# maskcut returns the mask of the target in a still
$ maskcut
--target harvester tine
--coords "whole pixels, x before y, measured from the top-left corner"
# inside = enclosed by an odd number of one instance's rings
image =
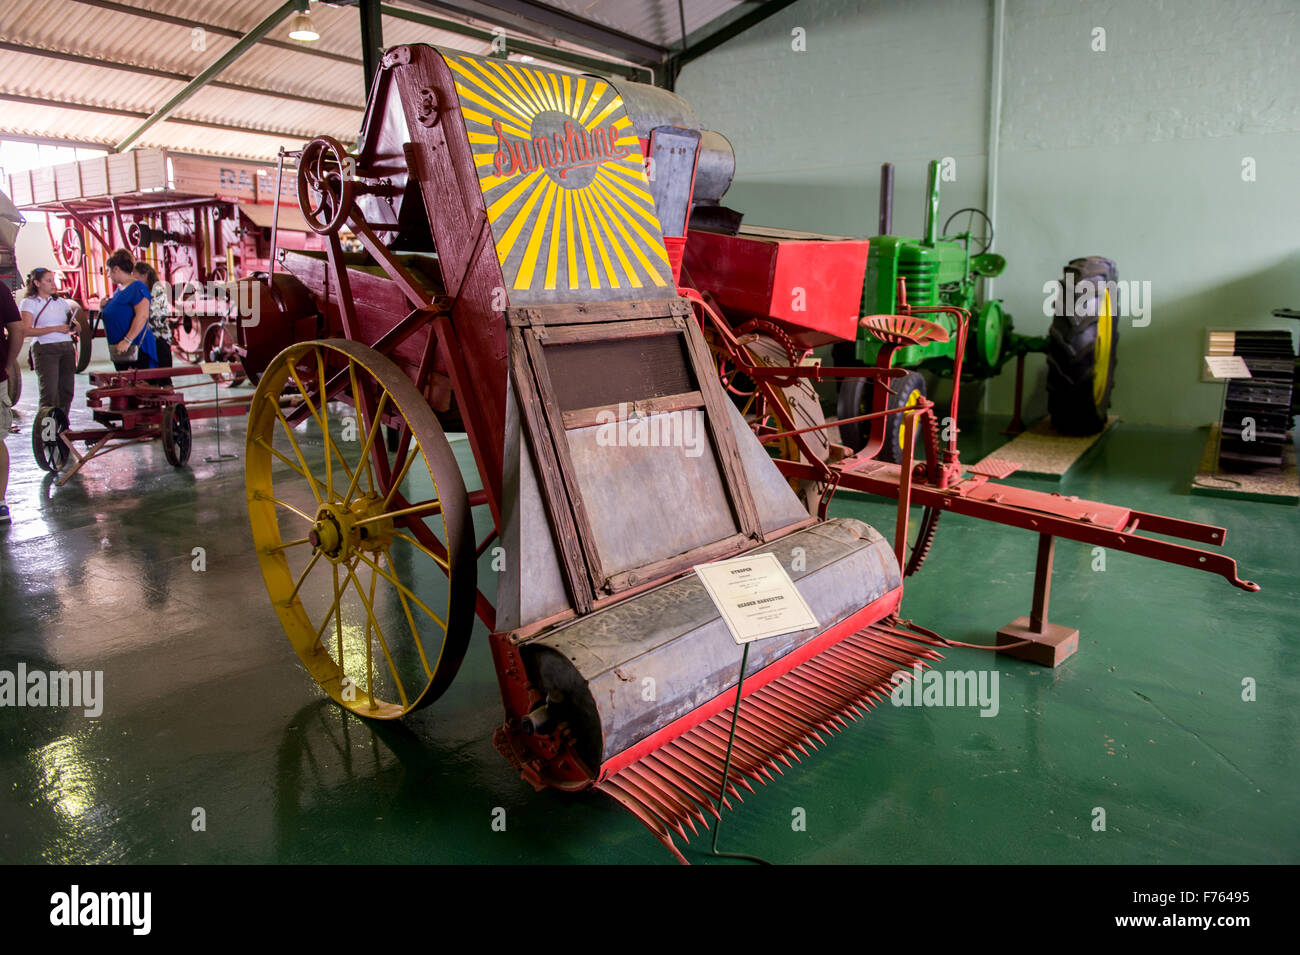
[[[782,702],[788,715],[808,723],[808,736],[810,740],[815,739],[818,744],[825,747],[826,741],[820,733],[824,732],[828,733],[832,730],[825,721],[815,720],[810,712],[817,708],[817,704],[784,682],[779,685],[775,681],[767,686]]]
[[[678,834],[686,842],[690,841],[676,813],[670,804],[651,787],[634,776],[621,773],[616,774],[619,782],[650,810],[654,812],[670,829]]]
[[[838,707],[838,699],[823,690],[810,680],[802,676],[798,676],[793,673],[787,674],[793,690],[800,691],[831,712],[823,714],[827,720],[834,722],[842,729],[847,728],[847,723],[835,711]]]
[[[766,698],[760,698],[756,695],[751,701],[761,709],[762,718],[780,729],[787,741],[787,752],[797,760],[796,749],[807,756],[811,755],[804,741],[808,731],[807,727],[792,719],[773,700]]]
[[[775,779],[768,766],[769,759],[753,742],[738,724],[734,740],[732,766],[739,768],[761,783]],[[721,726],[714,724],[712,720],[700,725],[697,729],[709,734],[721,745],[724,757],[730,735],[730,709],[718,716],[726,715],[726,720]],[[738,762],[736,758],[738,753],[743,759]]]
[[[768,726],[754,717],[754,705],[750,700],[742,704],[737,722],[737,739],[743,738],[761,761],[768,764],[773,757],[780,758],[788,766],[792,765],[782,752],[785,741]],[[730,710],[721,715],[727,719],[713,725],[717,730],[724,733],[730,732]],[[772,766],[781,772],[780,767]]]
[[[681,738],[664,745],[661,749],[692,765],[703,778],[716,781],[720,780],[722,764],[713,765],[709,759],[703,757],[697,749],[691,746],[684,745],[685,741]],[[738,802],[743,802],[743,798],[734,784],[729,779],[725,788],[728,793],[735,797]],[[710,788],[716,795],[717,787],[711,781]],[[726,808],[731,809],[730,805],[726,803]]]
[[[698,819],[707,828],[705,817],[677,780],[660,768],[652,766],[643,759],[626,767],[622,772],[633,774],[640,781],[648,785],[663,798],[679,807],[678,815],[690,826],[694,834],[699,835],[693,820]]]
[[[660,750],[648,754],[642,758],[641,762],[652,767],[675,782],[697,805],[706,809],[716,817],[721,818],[715,806],[718,794],[701,785],[701,780],[684,764]],[[702,819],[707,829],[707,819]]]
[[[690,864],[675,845],[667,829],[655,814],[641,804],[634,796],[611,777],[601,783],[599,788],[624,806],[653,833],[682,865]]]
[[[725,756],[725,747],[716,747],[712,740],[692,730],[689,740],[683,735],[677,742],[697,753],[706,764],[711,766],[711,771],[721,777]],[[733,761],[733,770],[729,775],[727,782],[736,796],[740,799],[739,791],[735,788],[736,784],[743,786],[752,793],[756,792],[744,773],[740,772]]]
[[[789,729],[770,717],[768,704],[761,700],[751,698],[742,709],[741,718],[762,726],[774,742],[783,758],[789,757],[797,762],[801,762],[798,755],[794,750]],[[787,758],[787,765],[791,765]]]
[[[673,741],[662,745],[657,752],[661,757],[676,761],[673,765],[680,765],[684,768],[688,768],[703,788],[716,800],[720,792],[718,784],[720,772],[714,771],[696,755],[684,747],[678,745],[679,741]],[[728,786],[727,791],[733,794],[739,800],[739,794],[733,786]],[[733,808],[724,800],[725,807],[729,809]]]

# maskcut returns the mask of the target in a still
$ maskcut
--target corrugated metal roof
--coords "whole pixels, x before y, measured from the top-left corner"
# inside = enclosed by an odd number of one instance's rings
[[[629,35],[669,48],[680,49],[682,41],[681,19],[684,12],[687,34],[693,33],[742,4],[745,0],[685,0],[680,10],[677,0],[662,0],[658,2],[643,0],[546,0],[546,5],[607,26]]]
[[[237,42],[237,38],[189,24],[205,24],[245,34],[281,5],[274,0],[130,0],[104,5],[102,0],[6,0],[0,11],[0,137],[8,135],[114,145]],[[135,143],[196,153],[268,160],[282,147],[297,148],[306,137],[327,134],[346,142],[358,133],[365,101],[358,9],[311,3],[311,15],[322,38],[298,50],[259,42],[176,109],[169,119],[149,128]],[[481,54],[491,52],[488,41],[385,15],[382,26],[385,45],[420,42]],[[555,42],[555,48],[608,60],[612,57],[575,44]],[[181,19],[184,23],[159,22],[119,8],[126,6]],[[267,38],[287,42],[287,21],[277,26]],[[676,2],[627,2],[626,7],[669,5],[675,12]],[[734,6],[729,0],[701,0],[707,8]],[[453,19],[488,30],[492,25],[466,17]],[[701,15],[692,2],[687,25]],[[427,8],[411,9],[428,16]]]

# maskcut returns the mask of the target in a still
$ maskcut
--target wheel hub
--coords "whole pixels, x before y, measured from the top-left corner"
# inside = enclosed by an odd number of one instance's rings
[[[386,549],[392,542],[394,531],[392,518],[386,517],[383,499],[372,493],[356,498],[350,505],[339,502],[329,502],[321,505],[317,512],[313,525],[307,536],[313,548],[334,563],[350,562],[352,557],[359,552],[377,553]]]

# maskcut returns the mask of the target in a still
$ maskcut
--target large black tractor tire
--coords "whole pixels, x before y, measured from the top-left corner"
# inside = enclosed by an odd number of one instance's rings
[[[1074,295],[1067,301],[1068,282],[1059,298],[1048,336],[1047,362],[1048,407],[1053,428],[1062,435],[1094,435],[1104,428],[1107,421],[1117,363],[1119,319],[1117,305],[1107,286],[1119,279],[1114,261],[1098,256],[1073,259],[1064,269],[1065,278],[1073,277]]]
[[[872,384],[868,378],[846,378],[841,381],[837,406],[837,417],[842,420],[871,412]],[[896,408],[913,404],[926,397],[926,384],[921,372],[911,371],[906,376],[890,381],[893,392],[890,396],[888,408]],[[902,459],[902,414],[897,414],[886,417],[884,444],[877,458],[892,463],[900,463]],[[856,452],[864,447],[870,435],[871,420],[840,425],[840,441]],[[922,446],[918,441],[917,454],[919,459]]]

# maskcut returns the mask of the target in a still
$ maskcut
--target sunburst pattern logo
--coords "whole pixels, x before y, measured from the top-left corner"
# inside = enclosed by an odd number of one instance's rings
[[[445,59],[452,70],[504,277],[515,302],[571,298],[565,292],[596,292],[598,298],[638,298],[676,294],[659,222],[645,176],[642,150],[621,99],[612,86],[599,79],[525,67],[501,60],[459,55]]]

